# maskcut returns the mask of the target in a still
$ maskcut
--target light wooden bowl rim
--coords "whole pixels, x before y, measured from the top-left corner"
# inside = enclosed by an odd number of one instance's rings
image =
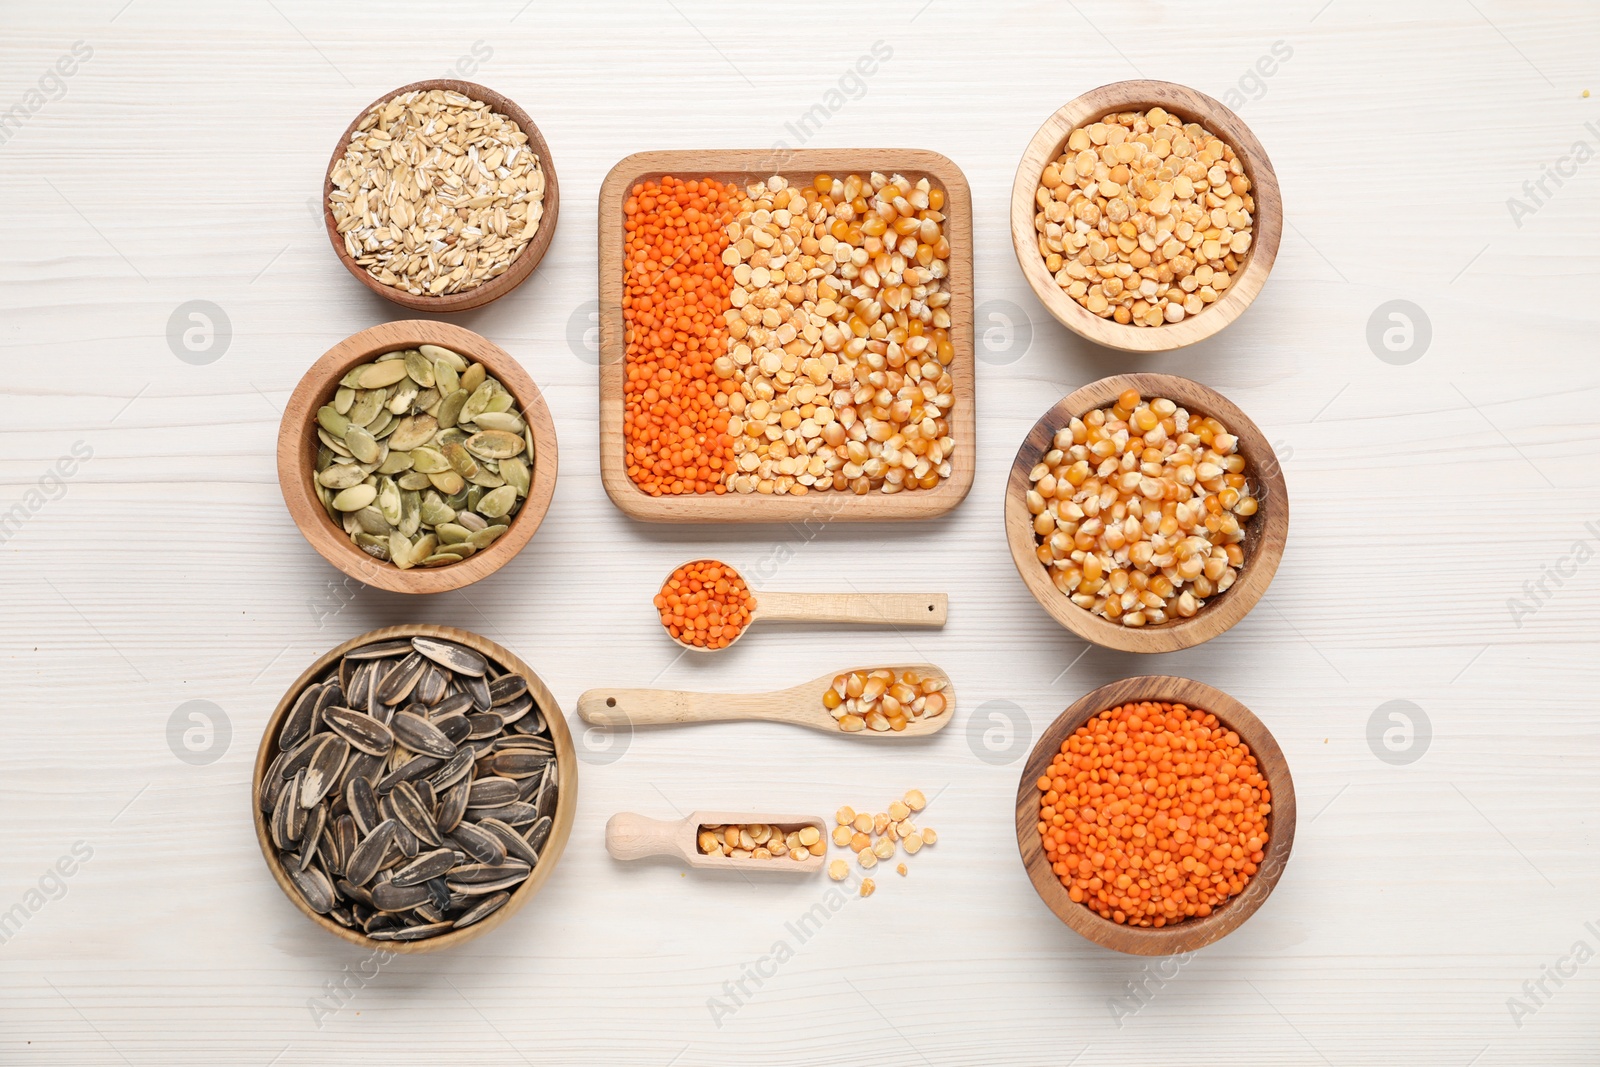
[[[455,79],[430,79],[410,83],[389,92],[362,108],[344,131],[333,152],[325,176],[322,198],[322,213],[326,231],[338,259],[355,278],[377,295],[414,311],[445,313],[464,311],[486,305],[523,284],[544,257],[553,238],[559,213],[559,188],[549,146],[538,127],[521,107],[504,95],[479,84]],[[333,187],[332,175],[360,122],[372,108],[408,92],[437,90],[453,91],[488,104],[495,111],[515,121],[527,137],[530,147],[537,153],[545,180],[544,211],[536,234],[502,275],[468,291],[438,296],[418,296],[378,282],[349,256],[342,236],[338,232],[328,203]]]
[[[554,424],[539,388],[511,355],[480,335],[452,324],[427,320],[401,320],[369,328],[340,341],[307,370],[286,405],[280,426],[277,454],[278,480],[286,505],[302,535],[321,556],[344,573],[368,585],[401,593],[432,594],[464,587],[492,574],[521,551],[542,523],[554,493],[559,462]],[[535,452],[530,491],[506,532],[488,548],[450,566],[404,570],[365,554],[327,515],[313,485],[317,438],[314,430],[317,408],[331,400],[341,378],[355,366],[385,352],[434,343],[481,363],[511,392],[534,434]]]
[[[1274,170],[1263,146],[1239,116],[1219,101],[1197,90],[1172,82],[1138,79],[1105,84],[1069,102],[1048,118],[1026,147],[1015,174],[1011,204],[1012,240],[1017,259],[1033,290],[1056,320],[1090,341],[1125,352],[1162,352],[1193,344],[1217,333],[1240,316],[1263,287],[1275,261],[1282,235],[1282,199]],[[1126,325],[1094,315],[1064,292],[1049,273],[1038,250],[1034,219],[1037,210],[1034,198],[1044,167],[1058,156],[1072,130],[1112,112],[1146,110],[1159,105],[1187,122],[1197,122],[1228,143],[1242,160],[1255,202],[1252,244],[1243,267],[1228,290],[1212,305],[1179,323],[1152,327]]]
[[[1250,612],[1268,588],[1281,561],[1288,534],[1289,502],[1280,462],[1264,434],[1244,412],[1218,392],[1190,379],[1168,374],[1136,373],[1110,376],[1079,388],[1056,403],[1036,422],[1020,446],[1009,473],[1005,497],[1005,533],[1017,571],[1033,596],[1060,625],[1094,644],[1123,651],[1145,653],[1171,652],[1200,644],[1228,630]],[[1137,389],[1143,398],[1168,397],[1194,414],[1216,417],[1237,437],[1259,505],[1257,514],[1245,523],[1245,564],[1231,589],[1212,597],[1194,617],[1133,629],[1080,608],[1054,586],[1035,554],[1036,542],[1026,502],[1029,473],[1048,449],[1055,432],[1092,409],[1108,406],[1127,388]]]
[[[536,895],[551,875],[566,846],[576,814],[578,777],[576,753],[562,709],[538,675],[519,657],[497,643],[470,631],[434,624],[409,624],[380,628],[347,640],[319,657],[290,685],[265,726],[251,779],[250,802],[257,840],[271,875],[296,908],[321,928],[362,948],[405,954],[433,952],[460,944],[494,930]],[[540,711],[546,719],[556,752],[559,793],[550,834],[539,853],[540,863],[499,910],[476,924],[431,938],[409,942],[375,940],[358,931],[348,929],[310,909],[284,872],[258,799],[262,779],[278,751],[277,735],[294,699],[311,682],[348,651],[382,640],[423,636],[453,641],[471,648],[505,668],[524,677]]]
[[[956,508],[970,492],[976,472],[976,351],[974,338],[972,209],[970,187],[961,169],[946,156],[924,149],[882,149],[720,150],[677,150],[634,153],[619,161],[606,176],[599,199],[600,444],[602,481],[609,497],[621,511],[638,521],[670,523],[738,523],[907,521],[941,516]],[[859,496],[831,491],[788,496],[731,493],[655,497],[643,491],[628,477],[623,436],[625,343],[622,311],[625,196],[634,183],[667,175],[749,183],[781,173],[786,177],[872,172],[901,173],[914,180],[925,177],[946,192],[945,233],[952,245],[950,274],[954,393],[950,435],[956,440],[952,476],[933,490]]]
[[[1025,764],[1017,790],[1016,825],[1019,854],[1034,888],[1049,909],[1063,922],[1088,940],[1122,953],[1152,956],[1190,952],[1215,942],[1244,923],[1268,898],[1279,880],[1292,850],[1296,827],[1296,797],[1288,762],[1271,731],[1239,701],[1218,689],[1190,679],[1168,676],[1138,676],[1103,685],[1079,698],[1042,731]],[[1187,919],[1176,925],[1157,929],[1118,924],[1071,900],[1045,858],[1038,831],[1039,794],[1036,783],[1066,738],[1101,711],[1141,700],[1174,702],[1215,715],[1221,723],[1238,733],[1254,757],[1271,790],[1272,811],[1268,814],[1269,839],[1263,861],[1241,894],[1223,903],[1208,917]]]

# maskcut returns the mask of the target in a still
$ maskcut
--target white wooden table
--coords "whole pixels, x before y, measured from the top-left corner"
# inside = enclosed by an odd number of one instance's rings
[[[0,548],[4,730],[0,750],[0,1062],[79,1064],[549,1063],[554,1064],[1199,1064],[1586,1064],[1600,1061],[1600,943],[1595,602],[1600,589],[1595,360],[1600,100],[1582,98],[1600,39],[1600,12],[1582,0],[1308,0],[1206,5],[1098,2],[967,5],[948,0],[728,10],[701,1],[389,3],[96,1],[3,6],[0,155],[6,222],[0,268],[0,515],[20,514]],[[817,103],[832,113],[808,145],[931,147],[955,158],[974,186],[981,323],[979,482],[951,519],[912,527],[669,529],[630,524],[603,497],[597,470],[594,203],[602,175],[641,148],[766,147]],[[519,650],[567,708],[591,685],[783,686],[873,656],[937,660],[961,687],[961,719],[932,744],[894,752],[776,726],[734,725],[587,738],[573,840],[545,892],[495,936],[443,955],[375,961],[314,929],[268,879],[248,821],[248,775],[264,719],[286,685],[323,649],[369,628],[412,619],[459,624]],[[315,212],[331,142],[355,110],[394,85],[454,71],[497,87],[528,108],[550,141],[565,198],[552,251],[526,287],[461,321],[512,351],[544,389],[560,432],[563,466],[553,511],[526,552],[488,582],[423,602],[352,586],[307,548],[283,509],[272,464],[280,408],[305,366],[344,335],[405,313],[365,293],[336,263]],[[1003,477],[1026,427],[1068,388],[1128,367],[1181,372],[1224,390],[1279,442],[1295,510],[1288,555],[1263,605],[1211,645],[1151,660],[1086,648],[1048,620],[1017,580],[1000,528]],[[1185,674],[1229,690],[1268,721],[1292,762],[1302,811],[1294,856],[1273,898],[1244,928],[1179,967],[1102,952],[1052,919],[1021,873],[1010,816],[1022,756],[1044,723],[1090,686],[1147,671]],[[1041,312],[1009,251],[1006,198],[1020,149],[1053,108],[1094,85],[1140,75],[1185,82],[1237,105],[1277,164],[1289,220],[1275,275],[1246,317],[1210,342],[1166,357],[1129,359],[1084,345]],[[615,810],[879,807],[912,785],[938,795],[924,818],[942,841],[800,934],[823,883],[761,885],[609,860],[600,831]],[[651,586],[672,562],[710,551],[792,588],[948,589],[951,625],[916,637],[767,630],[711,662],[678,658],[651,615]],[[181,338],[192,300],[221,308],[230,336]],[[867,78],[847,75],[878,39],[893,53]],[[1412,342],[1384,305],[1408,300]]]

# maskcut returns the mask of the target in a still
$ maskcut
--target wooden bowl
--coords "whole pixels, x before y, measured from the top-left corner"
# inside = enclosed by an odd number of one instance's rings
[[[1216,391],[1193,381],[1173,375],[1142,373],[1106,377],[1068,394],[1036,422],[1019,449],[1008,479],[1005,504],[1006,535],[1015,565],[1029,591],[1060,625],[1100,646],[1131,652],[1154,653],[1175,651],[1202,643],[1231,628],[1255,606],[1270,584],[1281,559],[1288,533],[1289,505],[1280,463],[1262,431],[1238,408]],[[1144,398],[1167,397],[1196,415],[1217,417],[1239,441],[1238,451],[1247,461],[1247,476],[1259,502],[1258,513],[1245,523],[1244,564],[1231,588],[1210,598],[1193,617],[1173,619],[1159,625],[1132,628],[1082,609],[1055,587],[1035,553],[1037,545],[1025,498],[1030,488],[1029,473],[1049,448],[1056,431],[1091,410],[1108,406],[1127,388],[1137,389]]]
[[[257,840],[273,878],[296,908],[323,929],[361,948],[399,953],[420,953],[436,951],[466,942],[495,929],[536,895],[552,873],[566,845],[576,813],[578,779],[576,754],[563,711],[543,682],[524,661],[500,645],[474,633],[447,626],[414,624],[381,628],[351,639],[328,651],[309,666],[286,691],[266,725],[259,747],[251,782],[250,801]],[[381,641],[419,636],[439,638],[463,644],[527,680],[530,694],[546,720],[555,746],[559,794],[549,836],[539,854],[540,862],[500,909],[471,926],[423,940],[406,942],[373,940],[360,931],[346,928],[309,908],[284,871],[258,798],[263,777],[279,751],[277,740],[284,719],[297,696],[339,658],[352,649]]]
[[[1260,142],[1232,110],[1208,95],[1175,83],[1150,80],[1132,80],[1103,85],[1066,104],[1046,121],[1028,144],[1016,171],[1011,202],[1011,226],[1015,253],[1032,289],[1059,322],[1092,342],[1127,352],[1161,352],[1192,344],[1215,334],[1241,315],[1263,286],[1276,258],[1282,231],[1282,200],[1272,165]],[[1229,144],[1242,161],[1255,203],[1252,247],[1229,288],[1214,304],[1178,323],[1152,327],[1127,326],[1093,314],[1062,290],[1046,267],[1037,245],[1035,196],[1044,168],[1059,156],[1072,130],[1114,112],[1146,110],[1158,105],[1187,122],[1197,122]]]
[[[508,353],[476,333],[453,325],[425,320],[404,320],[373,327],[347,338],[325,353],[304,375],[285,408],[280,427],[277,458],[279,484],[287,507],[304,537],[330,564],[367,585],[401,593],[437,593],[464,587],[493,573],[519,552],[541,524],[555,489],[558,459],[554,425],[539,388]],[[368,555],[331,521],[317,496],[314,480],[318,441],[315,431],[317,409],[330,402],[343,376],[353,367],[390,351],[415,347],[421,344],[440,345],[481,363],[512,393],[534,434],[535,453],[530,491],[506,532],[488,548],[452,565],[404,570]]]
[[[445,313],[462,311],[486,305],[511,291],[525,281],[546,254],[556,228],[559,205],[558,181],[547,142],[526,112],[508,98],[480,84],[450,79],[430,79],[411,83],[387,93],[360,110],[335,146],[325,177],[322,203],[325,226],[336,255],[347,270],[373,293],[415,311]],[[528,138],[529,146],[537,153],[545,179],[544,212],[535,235],[503,274],[471,290],[438,296],[414,295],[377,281],[349,255],[329,208],[329,197],[333,189],[332,172],[343,157],[359,123],[372,108],[407,92],[437,90],[453,91],[488,104],[495,111],[515,121]]]
[[[620,160],[605,178],[599,198],[600,388],[600,443],[602,483],[615,506],[635,520],[664,523],[812,523],[917,520],[946,514],[960,504],[972,487],[976,466],[975,368],[972,212],[970,189],[962,171],[952,160],[936,152],[906,149],[805,149],[775,153],[770,150],[690,150],[641,152]],[[671,175],[682,178],[709,178],[746,185],[781,173],[794,184],[806,183],[820,173],[865,175],[875,171],[902,174],[914,181],[924,178],[945,193],[945,233],[951,244],[949,280],[954,401],[950,415],[951,436],[956,441],[951,476],[934,489],[894,493],[811,492],[804,495],[718,494],[653,496],[640,489],[627,474],[624,436],[626,343],[623,314],[626,197],[635,183]]]
[[[1292,849],[1296,826],[1296,798],[1288,764],[1272,733],[1246,707],[1222,691],[1187,678],[1144,676],[1125,679],[1093,690],[1071,705],[1043,731],[1025,764],[1017,790],[1016,827],[1020,856],[1036,891],[1054,914],[1079,934],[1100,945],[1124,953],[1155,956],[1189,952],[1215,942],[1245,922],[1267,899],[1281,876]],[[1117,923],[1072,900],[1045,858],[1039,834],[1039,793],[1036,782],[1060,750],[1061,743],[1100,711],[1143,700],[1173,702],[1214,714],[1220,722],[1239,734],[1254,756],[1271,792],[1271,810],[1268,815],[1269,838],[1262,863],[1241,894],[1223,903],[1205,918],[1190,918],[1170,927],[1148,928]]]

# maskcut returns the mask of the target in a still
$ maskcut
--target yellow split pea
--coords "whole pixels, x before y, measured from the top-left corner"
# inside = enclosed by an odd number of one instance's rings
[[[1197,123],[1186,123],[1159,107],[1143,112],[1114,113],[1071,132],[1062,155],[1044,167],[1036,193],[1035,238],[1046,268],[1069,297],[1098,317],[1143,327],[1179,323],[1217,301],[1236,279],[1252,243],[1254,202],[1244,165],[1231,146]]]

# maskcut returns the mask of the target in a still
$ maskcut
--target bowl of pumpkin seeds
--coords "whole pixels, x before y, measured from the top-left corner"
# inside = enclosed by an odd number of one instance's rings
[[[543,519],[554,490],[558,462],[554,426],[538,388],[509,354],[475,333],[449,324],[419,320],[388,323],[359,333],[336,345],[307,372],[285,408],[278,447],[278,477],[287,506],[304,537],[334,566],[366,584],[400,593],[435,593],[463,587],[499,569],[527,543]]]
[[[356,945],[412,953],[442,949],[490,931],[527,903],[549,878],[569,836],[576,809],[576,755],[563,713],[547,688],[526,663],[500,645],[467,631],[436,625],[404,625],[375,630],[346,642],[320,657],[289,687],[266,726],[255,762],[251,800],[255,828],[269,871],[292,903],[318,926]]]

